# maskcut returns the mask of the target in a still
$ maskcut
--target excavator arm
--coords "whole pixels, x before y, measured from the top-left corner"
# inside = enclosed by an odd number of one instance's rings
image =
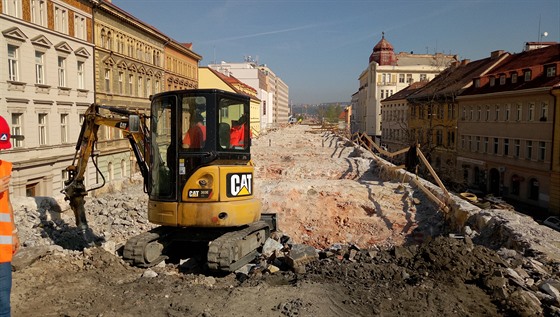
[[[87,190],[84,183],[84,179],[87,168],[89,158],[94,152],[95,144],[97,140],[98,132],[100,126],[106,126],[120,129],[129,141],[136,158],[139,168],[144,179],[144,185],[147,186],[149,170],[148,169],[150,157],[149,152],[149,130],[146,124],[147,116],[121,108],[93,104],[85,111],[85,118],[78,139],[75,150],[76,150],[72,164],[66,168],[68,175],[68,180],[65,181],[65,186],[61,192],[65,195],[65,200],[69,201],[70,206],[74,213],[76,220],[76,225],[82,232],[87,240],[86,234],[89,228],[87,222],[84,204],[85,202],[84,198],[90,190],[97,189],[104,185]],[[95,165],[93,158],[92,161]]]

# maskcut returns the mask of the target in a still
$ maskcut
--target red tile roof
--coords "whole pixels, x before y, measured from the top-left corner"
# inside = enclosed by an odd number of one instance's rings
[[[463,92],[462,95],[468,95],[520,90],[544,87],[552,87],[560,83],[560,44],[556,43],[547,47],[526,51],[511,55],[487,73],[477,78],[480,82],[479,87],[473,86]],[[556,67],[556,72],[555,76],[547,76],[546,72],[548,67]],[[531,70],[531,80],[525,81],[525,72]],[[500,76],[505,76],[505,83],[500,83]],[[513,74],[517,74],[517,79],[515,82],[511,79]],[[491,78],[494,78],[494,84],[490,85]]]

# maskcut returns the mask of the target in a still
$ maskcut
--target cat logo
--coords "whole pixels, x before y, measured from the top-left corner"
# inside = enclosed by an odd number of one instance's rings
[[[227,174],[227,197],[236,197],[247,196],[252,195],[252,173],[243,173],[241,174]]]

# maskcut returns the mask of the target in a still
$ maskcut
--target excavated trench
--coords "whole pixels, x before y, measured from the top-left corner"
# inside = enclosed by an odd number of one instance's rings
[[[273,131],[254,140],[252,149],[255,172],[256,195],[263,201],[264,211],[278,213],[280,247],[237,273],[221,276],[206,274],[201,258],[191,253],[174,253],[167,263],[148,269],[129,267],[118,255],[118,251],[128,238],[153,228],[147,221],[146,209],[147,199],[137,175],[102,195],[87,198],[88,221],[103,247],[88,248],[78,236],[71,213],[61,197],[14,198],[13,202],[21,238],[24,247],[14,261],[13,316],[295,316],[450,316],[518,316],[560,315],[560,283],[557,257],[558,233],[540,226],[530,219],[511,212],[477,210],[460,199],[449,201],[451,212],[445,215],[418,187],[402,181],[406,178],[366,151],[327,131],[310,126],[296,125]],[[291,249],[311,247],[308,258],[291,259]],[[434,194],[442,196],[435,187],[425,184]],[[292,265],[300,259],[300,268]]]

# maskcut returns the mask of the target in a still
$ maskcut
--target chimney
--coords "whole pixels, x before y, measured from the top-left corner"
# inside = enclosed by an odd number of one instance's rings
[[[501,56],[504,52],[503,50],[495,50],[497,51],[492,51],[490,57],[492,58],[490,59],[495,59]]]
[[[468,65],[466,64],[470,63],[470,59],[463,59],[461,62],[461,66]]]

